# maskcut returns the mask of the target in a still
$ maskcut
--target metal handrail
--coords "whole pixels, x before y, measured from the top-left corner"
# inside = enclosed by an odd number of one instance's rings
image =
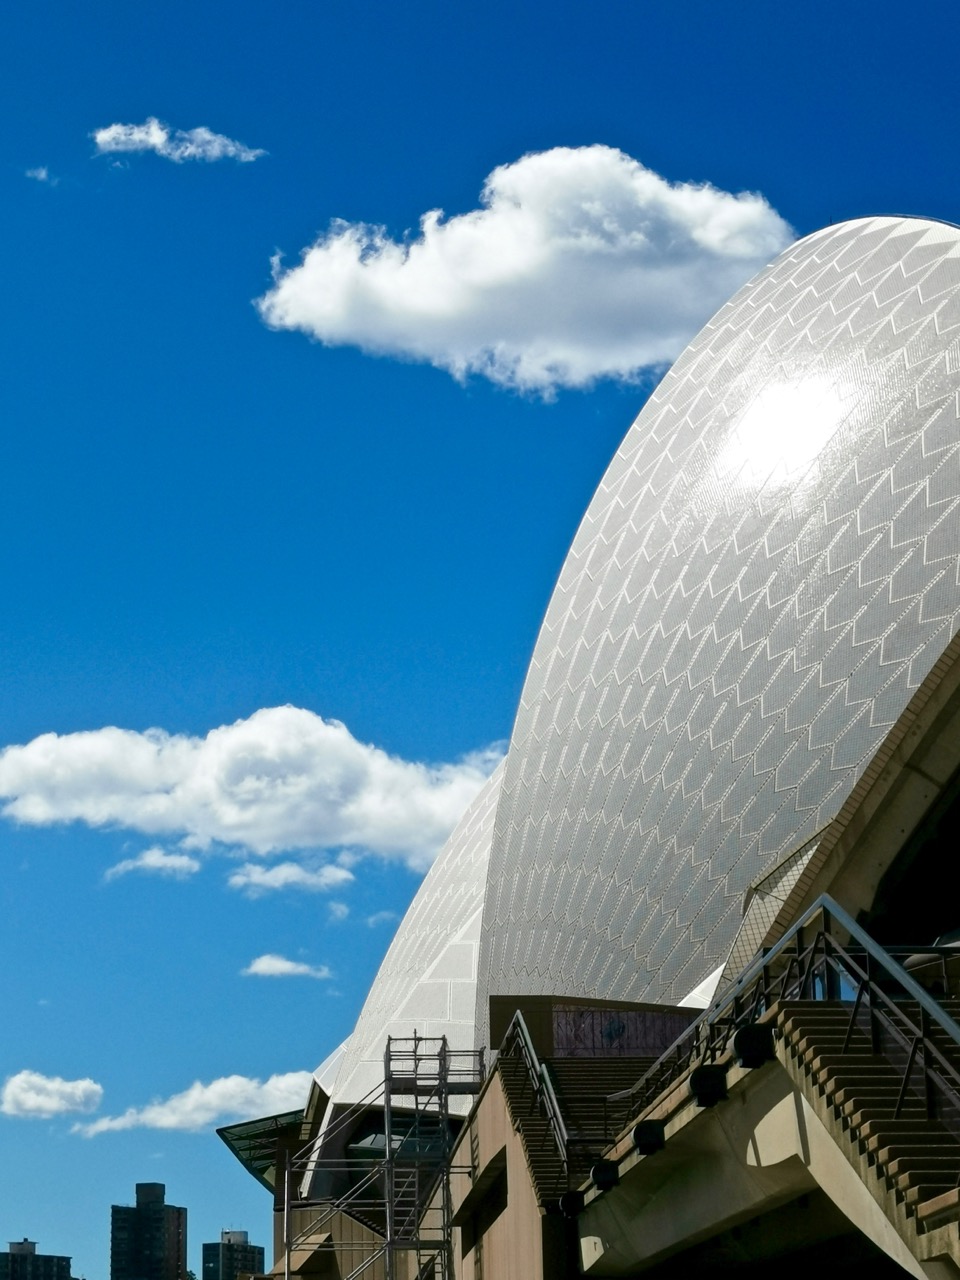
[[[500,1050],[501,1054],[513,1052],[524,1061],[534,1092],[534,1096],[547,1121],[555,1141],[565,1176],[569,1170],[568,1153],[569,1137],[552,1083],[537,1055],[525,1021],[518,1009],[509,1026]]]
[[[931,1089],[951,1095],[960,1122],[960,1074],[930,1040],[930,1027],[939,1027],[952,1042],[960,1044],[960,1026],[896,960],[893,955],[925,954],[942,956],[945,978],[947,958],[958,958],[955,950],[930,946],[882,948],[829,895],[822,895],[771,949],[757,956],[730,987],[684,1031],[633,1087],[608,1096],[608,1104],[629,1104],[619,1129],[677,1083],[695,1062],[712,1062],[726,1052],[737,1028],[760,1017],[776,1000],[837,998],[844,979],[857,988],[846,1045],[865,997],[874,1047],[882,1030],[891,1034],[908,1056],[899,1112],[917,1060],[922,1058],[928,1109],[933,1108]],[[876,984],[879,973],[918,1006],[920,1026]],[[823,920],[812,941],[805,943],[805,934],[819,917]],[[845,935],[846,948],[833,936],[838,931]]]
[[[824,939],[842,957],[847,974],[858,976],[859,984],[844,1047],[849,1046],[856,1019],[858,1004],[866,992],[871,1043],[875,1050],[880,1047],[880,1030],[891,1034],[907,1057],[902,1083],[893,1114],[895,1119],[899,1116],[907,1096],[914,1067],[918,1059],[923,1061],[924,1093],[928,1115],[933,1116],[934,1108],[931,1085],[954,1096],[960,1106],[960,1072],[943,1054],[930,1037],[928,1011],[921,1005],[919,1013],[919,1025],[914,1022],[908,1011],[901,1007],[871,979],[868,966],[862,969],[853,956],[832,939]],[[936,1002],[932,1002],[939,1015],[938,1022],[955,1043],[960,1037],[951,1033],[947,1024],[957,1025]],[[900,982],[901,989],[906,989],[906,983]]]
[[[952,1037],[960,1041],[960,1027],[901,966],[892,960],[891,953],[882,947],[841,907],[829,895],[823,894],[808,910],[803,917],[790,928],[773,948],[757,957],[747,966],[731,988],[705,1011],[704,1017],[712,1021],[736,999],[753,980],[767,968],[814,919],[818,914],[823,913],[827,921],[832,919],[876,961],[885,969],[891,972],[911,998],[916,999],[922,1008],[948,1031]],[[928,945],[919,945],[913,948],[897,946],[896,953],[933,953],[938,949]]]

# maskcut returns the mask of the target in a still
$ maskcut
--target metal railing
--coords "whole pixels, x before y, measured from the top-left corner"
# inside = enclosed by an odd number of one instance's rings
[[[939,981],[945,995],[951,991],[951,971],[960,960],[956,949],[924,945],[882,948],[830,897],[824,894],[773,948],[757,957],[731,986],[665,1052],[633,1087],[607,1097],[609,1129],[619,1133],[656,1103],[663,1105],[675,1090],[677,1106],[689,1096],[678,1091],[693,1067],[719,1061],[731,1052],[734,1035],[741,1027],[758,1021],[776,1005],[785,1001],[832,1001],[850,1008],[842,1052],[851,1052],[858,1032],[867,1037],[872,1052],[882,1056],[901,1072],[900,1092],[892,1114],[898,1117],[906,1104],[921,1104],[927,1117],[939,1119],[960,1135],[960,1043],[960,1025],[898,961],[910,959]]]
[[[569,1174],[568,1148],[570,1139],[552,1083],[546,1070],[540,1062],[522,1014],[517,1010],[508,1028],[498,1055],[519,1057],[526,1067],[535,1103],[546,1121],[552,1136],[561,1167],[563,1186],[567,1185]]]

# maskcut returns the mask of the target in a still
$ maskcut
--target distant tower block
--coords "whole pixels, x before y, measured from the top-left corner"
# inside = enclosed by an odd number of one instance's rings
[[[0,1280],[71,1280],[71,1257],[38,1254],[36,1243],[25,1238],[21,1241],[10,1242],[8,1252],[0,1252]]]
[[[165,1185],[158,1183],[137,1183],[136,1188],[136,1203],[134,1207],[113,1205],[111,1209],[111,1280],[186,1280],[187,1209],[165,1204]]]
[[[202,1280],[237,1280],[237,1276],[264,1274],[264,1247],[249,1243],[247,1231],[223,1230],[219,1243],[204,1243],[202,1247]]]

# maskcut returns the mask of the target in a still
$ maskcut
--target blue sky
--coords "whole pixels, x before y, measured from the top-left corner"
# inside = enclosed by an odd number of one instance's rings
[[[0,974],[0,1241],[29,1236],[91,1279],[107,1277],[109,1204],[130,1202],[136,1180],[166,1181],[170,1201],[189,1206],[191,1263],[224,1226],[269,1242],[270,1202],[212,1135],[215,1124],[280,1108],[346,1033],[418,877],[508,737],[529,654],[562,558],[598,480],[658,373],[724,298],[794,235],[865,213],[905,213],[960,220],[954,129],[960,92],[953,61],[960,23],[954,4],[846,6],[643,2],[482,7],[317,3],[144,6],[37,2],[8,12],[0,52],[0,186],[7,247],[0,394],[2,434],[0,716]]]

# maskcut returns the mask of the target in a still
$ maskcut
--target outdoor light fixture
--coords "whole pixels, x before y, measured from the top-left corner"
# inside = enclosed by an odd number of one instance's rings
[[[733,1039],[733,1049],[739,1066],[750,1069],[756,1068],[773,1059],[774,1055],[772,1028],[769,1024],[747,1024],[737,1030]]]
[[[619,1170],[616,1162],[609,1160],[599,1160],[591,1167],[591,1180],[598,1191],[603,1192],[610,1190],[619,1184]]]
[[[689,1078],[690,1091],[699,1107],[711,1107],[727,1098],[726,1068],[717,1064],[702,1064],[692,1071]]]
[[[665,1127],[663,1121],[651,1120],[640,1121],[634,1128],[632,1135],[635,1148],[638,1154],[645,1155],[653,1154],[663,1149],[665,1145]]]
[[[575,1217],[584,1209],[584,1192],[577,1190],[571,1190],[561,1195],[559,1199],[559,1207],[562,1214],[569,1218]]]

